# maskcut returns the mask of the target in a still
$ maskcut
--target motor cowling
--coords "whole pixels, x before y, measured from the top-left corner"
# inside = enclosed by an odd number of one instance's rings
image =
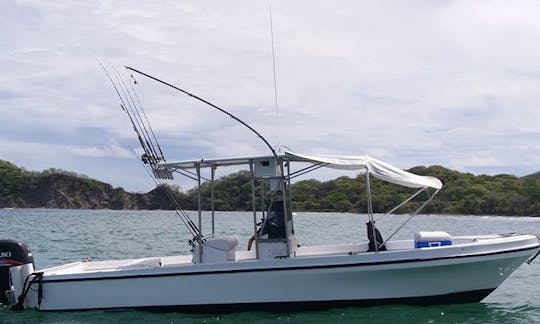
[[[15,240],[6,239],[8,240],[0,240],[0,304],[7,304],[8,302],[6,292],[11,289],[10,278],[10,273],[9,268],[31,263],[34,266],[34,259],[31,250],[25,243]]]

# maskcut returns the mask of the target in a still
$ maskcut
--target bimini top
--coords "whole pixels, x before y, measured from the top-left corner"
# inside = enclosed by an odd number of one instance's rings
[[[300,154],[296,153],[286,152],[278,157],[286,161],[319,164],[324,167],[346,170],[354,170],[366,172],[375,177],[384,181],[407,187],[416,188],[430,187],[437,189],[442,189],[442,183],[439,179],[429,176],[422,176],[411,173],[366,155],[362,156],[343,156]],[[253,161],[264,159],[274,159],[274,156],[254,156],[250,157],[223,158],[217,159],[204,159],[188,161],[170,162],[157,164],[160,168],[171,169],[187,169],[211,167],[243,165],[247,165]]]
[[[429,176],[421,176],[408,172],[384,162],[368,156],[369,155],[359,156],[342,156],[320,155],[309,155],[286,152],[285,155],[302,159],[306,162],[315,162],[324,163],[326,167],[337,169],[367,171],[371,175],[384,181],[408,187],[415,188],[429,187],[437,189],[442,189],[442,182],[437,178]]]

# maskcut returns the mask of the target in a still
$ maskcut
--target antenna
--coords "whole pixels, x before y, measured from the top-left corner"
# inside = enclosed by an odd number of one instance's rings
[[[279,119],[279,108],[278,104],[277,83],[276,72],[275,51],[274,45],[273,24],[271,2],[269,2],[269,13],[270,21],[271,43],[272,52],[273,74],[274,86],[275,104],[276,118]],[[281,150],[279,142],[279,137],[278,139],[278,151],[281,152]]]

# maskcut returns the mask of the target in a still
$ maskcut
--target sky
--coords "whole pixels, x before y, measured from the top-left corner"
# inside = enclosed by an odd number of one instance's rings
[[[129,79],[122,66],[130,65],[186,89],[230,111],[262,133],[271,144],[285,146],[297,153],[356,155],[368,154],[403,168],[421,165],[438,165],[475,174],[513,174],[521,176],[540,171],[540,1],[272,1],[278,107],[275,103],[269,11],[269,1],[6,1],[0,1],[0,158],[31,170],[58,168],[72,171],[134,191],[147,191],[155,186],[136,158],[138,141],[98,60]],[[270,153],[261,141],[232,119],[186,96],[167,89],[137,75],[136,90],[168,161]],[[321,172],[317,177],[330,178],[336,174]],[[179,181],[184,190],[195,184]]]

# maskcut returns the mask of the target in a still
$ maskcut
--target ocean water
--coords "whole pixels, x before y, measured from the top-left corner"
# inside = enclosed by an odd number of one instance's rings
[[[283,313],[261,312],[243,312],[224,314],[191,314],[176,312],[159,313],[139,310],[107,310],[75,312],[41,312],[32,310],[20,312],[11,311],[6,308],[0,308],[0,323],[212,323],[375,323],[521,323],[540,323],[540,257],[530,265],[524,264],[496,290],[482,302],[462,305],[414,306],[395,305],[371,307],[350,307],[316,311]],[[101,211],[22,209],[0,209],[0,238],[18,239],[27,243],[33,251],[37,269],[90,258],[96,260],[173,255],[189,252],[187,241],[190,237],[173,211]],[[513,232],[540,234],[540,218],[519,217],[417,215],[394,237],[399,238],[412,238],[415,231],[424,230],[444,230],[453,235],[504,233]],[[366,215],[327,213],[299,213],[295,218],[295,232],[301,245],[335,244],[365,240]],[[240,248],[244,248],[253,231],[253,215],[249,212],[217,212],[216,217],[216,234],[237,235],[240,240]],[[408,217],[403,215],[391,215],[377,223],[384,237],[389,235]],[[203,230],[208,233],[210,229],[209,213],[205,213]],[[191,215],[196,221],[196,212]]]

